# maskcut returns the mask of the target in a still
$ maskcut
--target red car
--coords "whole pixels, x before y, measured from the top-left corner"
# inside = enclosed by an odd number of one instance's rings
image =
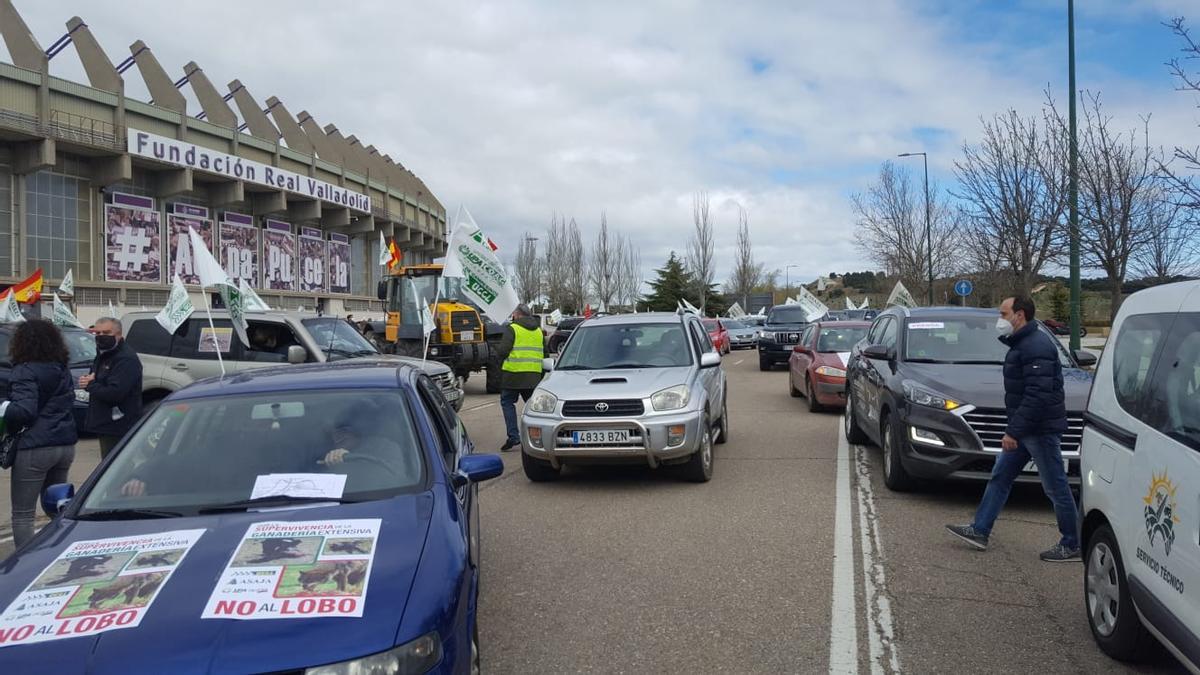
[[[846,399],[845,395],[847,362],[851,348],[865,337],[871,322],[836,321],[811,324],[805,328],[789,359],[789,390],[792,397],[806,396],[810,411],[817,411],[827,407],[845,408]]]
[[[720,320],[716,319],[702,319],[702,323],[707,331],[714,346],[721,355],[728,354],[731,350],[731,345],[729,333]]]

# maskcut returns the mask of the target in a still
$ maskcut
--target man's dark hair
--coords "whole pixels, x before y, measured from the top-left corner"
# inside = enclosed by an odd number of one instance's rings
[[[69,353],[60,330],[50,322],[42,319],[30,319],[18,326],[12,338],[10,349],[13,364],[43,362],[69,364]]]
[[[1023,312],[1026,321],[1034,321],[1036,310],[1035,302],[1030,297],[1023,295],[1018,295],[1013,297],[1012,309],[1014,313],[1019,311]]]

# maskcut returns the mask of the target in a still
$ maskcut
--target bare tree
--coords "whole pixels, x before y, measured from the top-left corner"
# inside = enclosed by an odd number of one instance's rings
[[[693,222],[694,228],[692,236],[688,243],[687,266],[696,282],[700,303],[699,308],[703,315],[715,272],[713,261],[714,247],[713,222],[710,213],[710,200],[707,192],[701,191],[693,195]]]
[[[1019,290],[1029,293],[1043,267],[1061,255],[1066,241],[1064,217],[1067,207],[1067,138],[1055,131],[1046,111],[1040,124],[1036,118],[1023,118],[1014,109],[983,121],[983,138],[978,145],[964,144],[962,160],[955,163],[955,174],[960,184],[955,194],[966,203],[967,222],[980,238],[991,241],[997,247]]]
[[[889,275],[897,275],[910,289],[923,288],[927,283],[930,256],[925,224],[924,188],[913,180],[910,171],[889,161],[881,166],[878,179],[865,193],[853,195],[851,199],[857,218],[856,246],[871,260],[885,268]],[[958,271],[960,256],[956,254],[958,221],[956,213],[945,200],[938,200],[939,188],[931,183],[930,230],[932,242],[934,275],[943,277]]]
[[[636,304],[640,297],[640,292],[643,281],[640,252],[630,238],[624,238],[619,249],[616,281],[615,285],[616,299],[622,305],[628,307]]]
[[[589,269],[589,285],[600,305],[607,310],[617,295],[617,283],[619,271],[621,251],[623,247],[622,238],[619,234],[610,235],[607,223],[606,214],[602,212],[597,237],[592,247]]]
[[[1165,24],[1183,42],[1180,51],[1184,56],[1173,58],[1167,62],[1167,66],[1178,82],[1177,89],[1184,92],[1200,93],[1200,72],[1189,72],[1187,65],[1191,62],[1200,61],[1200,43],[1194,38],[1182,17],[1176,17]],[[1187,207],[1194,209],[1200,208],[1200,185],[1191,177],[1173,169],[1164,163],[1159,168],[1176,189]],[[1195,173],[1200,171],[1200,146],[1190,149],[1177,146],[1174,150],[1174,157],[1184,165],[1185,171]]]
[[[514,286],[521,301],[528,304],[533,302],[542,295],[542,283],[543,265],[538,253],[537,238],[527,231],[523,235],[516,255],[514,267]]]
[[[573,217],[565,227],[565,252],[564,261],[565,267],[565,285],[570,299],[576,311],[582,311],[587,303],[587,290],[588,270],[587,259],[579,228]]]
[[[763,265],[755,262],[749,229],[749,218],[745,209],[739,206],[739,223],[737,239],[737,250],[733,273],[728,284],[728,289],[731,293],[741,304],[744,311],[749,307],[749,297],[762,280],[763,276]]]
[[[544,259],[544,279],[548,302],[552,308],[566,310],[573,305],[568,285],[569,269],[568,234],[565,218],[553,213],[551,222],[547,232]]]
[[[1134,273],[1157,284],[1165,283],[1183,275],[1193,275],[1200,271],[1200,266],[1197,259],[1200,255],[1200,220],[1197,213],[1180,205],[1171,195],[1167,194],[1168,186],[1165,181],[1159,184],[1159,196],[1152,200],[1148,215],[1149,235],[1144,247],[1134,255],[1131,265]]]

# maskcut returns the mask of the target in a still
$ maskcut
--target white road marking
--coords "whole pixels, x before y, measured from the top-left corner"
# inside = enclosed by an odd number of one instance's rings
[[[7,543],[12,541],[14,537],[12,536],[11,536],[1,539],[0,540],[0,544]]]
[[[460,412],[465,413],[493,406],[497,404],[496,402],[490,402],[483,404],[465,409]]]
[[[839,433],[837,456],[835,488],[835,519],[829,672],[833,674],[853,674],[858,672],[857,619],[852,513],[849,446],[843,434]]]
[[[745,359],[743,358],[744,359],[739,359],[736,361],[735,361],[733,365],[739,365],[744,362]]]
[[[865,450],[860,446],[854,446],[856,462],[860,545],[862,556],[865,611],[869,644],[871,674],[900,673],[900,664],[889,600],[886,593],[886,578],[883,560],[883,549],[877,511],[869,476]]]

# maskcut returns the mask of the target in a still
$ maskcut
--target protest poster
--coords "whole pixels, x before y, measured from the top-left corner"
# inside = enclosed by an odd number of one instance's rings
[[[23,592],[17,595],[0,616],[0,647],[91,635],[113,630],[137,626],[175,570],[205,530],[193,529],[74,542],[59,554]]]
[[[154,209],[154,199],[121,193],[112,193],[113,202],[105,206],[105,281],[115,281],[160,283],[162,278],[160,214]]]
[[[212,251],[215,233],[213,223],[208,217],[208,208],[176,203],[171,205],[172,213],[167,215],[167,244],[170,262],[170,276],[178,276],[185,284],[200,285],[200,279],[194,264],[195,257],[188,232],[193,228],[202,238],[207,248]]]
[[[362,616],[381,523],[381,519],[344,519],[316,521],[276,521],[251,524],[222,573],[200,617],[248,620]]]
[[[901,281],[897,281],[885,304],[886,307],[899,306],[909,308],[913,308],[918,306],[917,302]]]
[[[350,276],[351,258],[351,244],[348,236],[340,233],[330,233],[327,245],[327,257],[328,291],[333,294],[349,294],[351,290]]]
[[[462,293],[498,324],[506,321],[519,302],[507,270],[496,256],[494,243],[484,235],[465,207],[460,212],[448,245],[443,276],[447,278],[463,278]]]
[[[229,353],[231,348],[233,331],[232,327],[214,327],[204,326],[201,329],[197,351],[201,353],[215,353],[219,350],[222,353]]]
[[[262,287],[270,290],[297,291],[296,266],[296,258],[297,236],[291,233],[291,226],[285,222],[267,219],[263,233],[263,250],[265,262]]]
[[[320,293],[326,291],[326,244],[319,229],[303,227],[299,240],[299,251],[300,291],[308,293]]]

